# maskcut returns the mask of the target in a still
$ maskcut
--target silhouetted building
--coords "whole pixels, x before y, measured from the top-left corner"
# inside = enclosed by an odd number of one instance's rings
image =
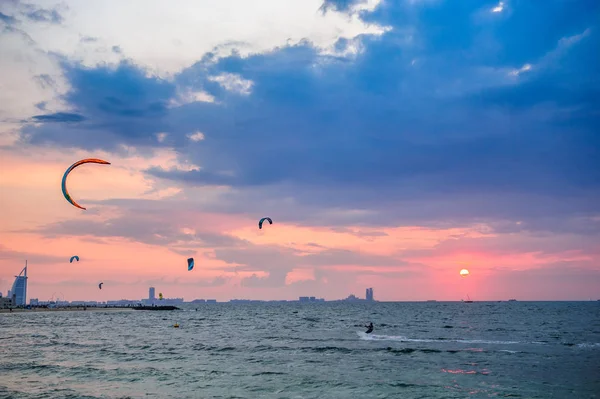
[[[9,297],[9,299],[12,295],[13,301],[15,306],[26,306],[27,281],[27,260],[26,264],[18,276],[15,276],[15,280],[12,286]]]
[[[149,301],[154,301],[155,297],[155,289],[154,287],[150,287],[149,290]]]
[[[0,309],[8,308],[12,308],[14,306],[11,298],[1,297],[0,298]]]
[[[317,298],[314,296],[301,296],[303,297],[299,297],[298,301],[301,302],[323,302],[326,301],[322,298]]]
[[[366,301],[374,301],[373,294],[373,288],[367,288],[366,291]]]

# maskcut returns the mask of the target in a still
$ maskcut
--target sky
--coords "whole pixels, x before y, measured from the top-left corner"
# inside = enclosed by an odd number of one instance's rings
[[[365,288],[373,286],[375,299],[385,301],[454,300],[579,300],[600,299],[600,53],[600,2],[589,0],[506,1],[468,0],[180,0],[176,2],[153,0],[20,1],[5,0],[0,5],[0,290],[4,295],[28,260],[28,298],[102,301],[146,298],[150,285],[167,297],[230,299],[297,299],[298,295],[340,299],[352,294],[365,298]],[[101,158],[111,165],[86,164],[72,171],[68,181],[69,194],[87,210],[75,208],[64,199],[60,188],[63,172],[82,158]],[[258,230],[258,219],[269,216],[275,222]],[[195,270],[187,271],[187,257],[195,257]],[[470,271],[468,278],[458,275],[463,267]],[[68,263],[72,255],[79,255],[80,262]]]

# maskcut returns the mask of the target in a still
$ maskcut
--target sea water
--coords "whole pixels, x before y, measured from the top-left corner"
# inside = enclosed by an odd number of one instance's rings
[[[95,311],[0,314],[0,398],[411,398],[600,398],[600,302],[580,302],[370,303],[207,304],[185,307],[180,311]],[[374,332],[366,335],[363,325],[374,322]]]

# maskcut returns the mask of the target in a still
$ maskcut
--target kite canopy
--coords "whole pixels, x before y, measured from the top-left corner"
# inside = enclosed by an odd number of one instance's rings
[[[77,256],[72,256],[70,259],[70,263],[74,262],[72,261],[74,260],[79,261],[79,257]]]
[[[89,159],[84,159],[76,162],[67,169],[63,176],[62,181],[62,191],[64,196],[69,203],[76,207],[85,210],[87,209],[78,204],[73,200],[68,192],[66,185],[67,178],[70,172],[77,167],[86,163],[90,163],[105,164],[110,165],[110,162],[99,159],[91,158],[87,158]]]
[[[161,293],[159,293],[159,300],[163,300],[163,294]]]
[[[100,290],[101,289],[102,289],[103,282],[102,282],[101,283],[100,282],[98,286]]]
[[[273,222],[272,222],[271,218],[267,217],[263,217],[265,218],[260,219],[259,223],[258,226],[259,224],[259,229],[262,229],[263,222],[266,220],[272,225]]]
[[[189,258],[187,259],[188,265],[188,271],[191,271],[194,267],[194,260],[193,258]]]

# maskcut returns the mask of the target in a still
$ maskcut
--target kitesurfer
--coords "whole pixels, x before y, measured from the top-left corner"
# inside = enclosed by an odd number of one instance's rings
[[[366,333],[368,334],[372,332],[373,330],[373,324],[371,321],[370,324],[364,327],[368,328],[367,329]]]

